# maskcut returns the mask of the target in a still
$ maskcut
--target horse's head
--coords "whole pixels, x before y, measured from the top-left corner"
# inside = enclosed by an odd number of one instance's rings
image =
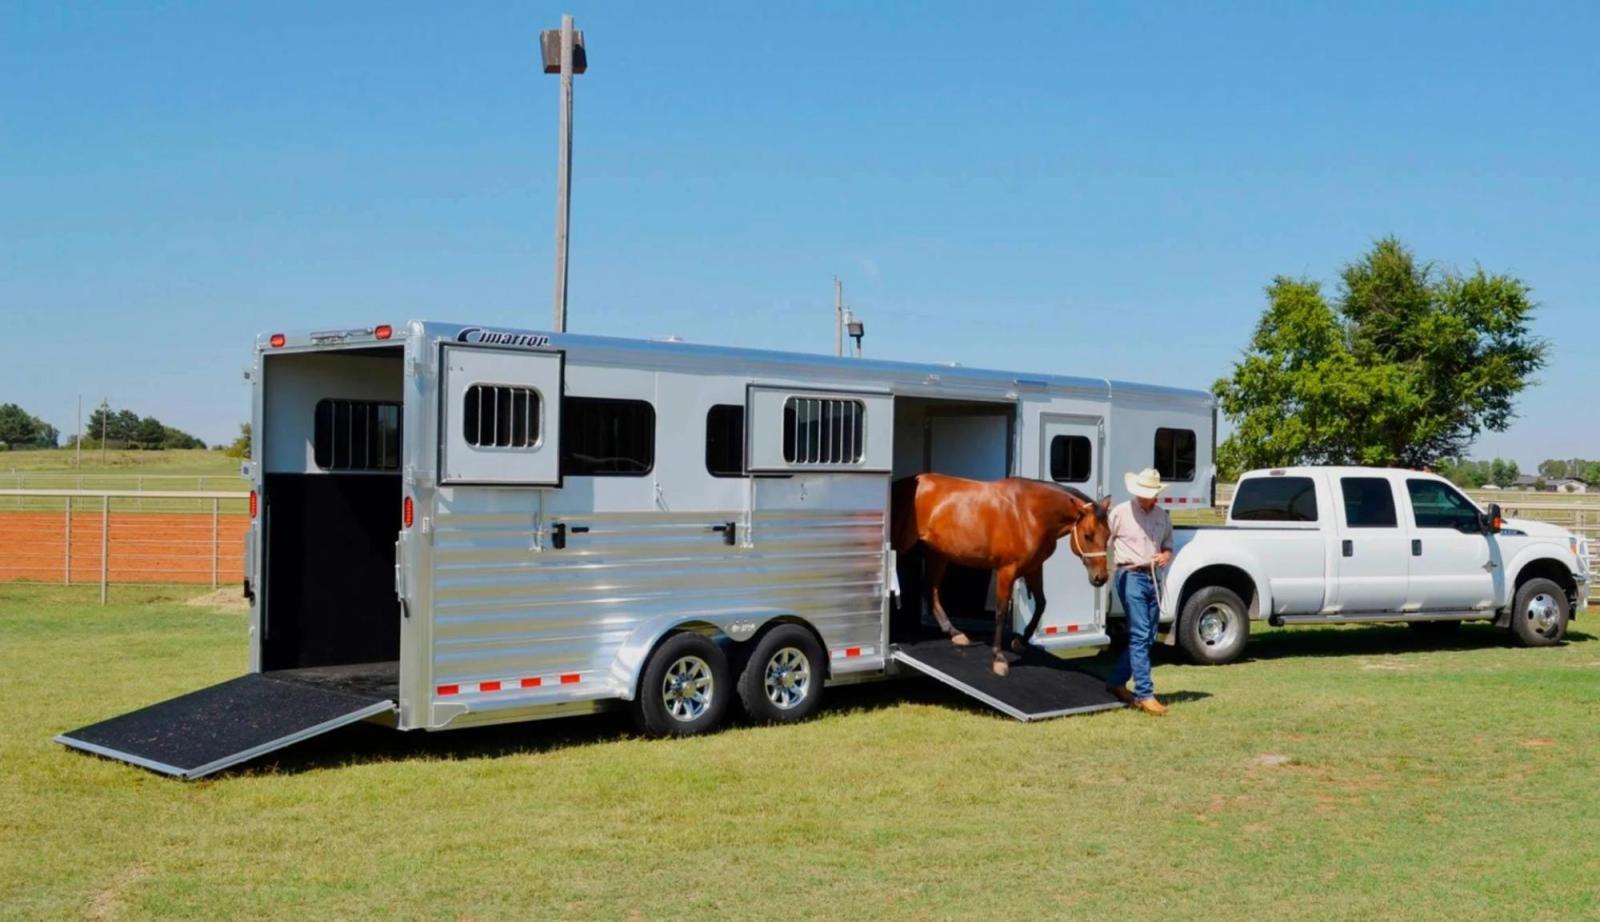
[[[1070,527],[1071,547],[1084,563],[1092,585],[1096,587],[1103,586],[1109,579],[1107,553],[1110,537],[1109,523],[1110,513],[1110,500],[1108,496],[1098,502],[1085,502],[1077,519]]]

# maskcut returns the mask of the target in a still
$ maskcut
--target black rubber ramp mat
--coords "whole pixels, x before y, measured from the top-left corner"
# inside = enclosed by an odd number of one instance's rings
[[[302,740],[396,708],[392,699],[379,694],[363,694],[268,673],[247,675],[63,734],[56,741],[72,747],[186,779],[197,778]]]
[[[1123,703],[1106,690],[1103,680],[1073,667],[1053,655],[1034,649],[1020,655],[1011,654],[1009,674],[1003,678],[992,673],[993,650],[986,642],[958,648],[945,637],[940,638],[896,645],[892,658],[1020,720],[1031,721],[1122,707]]]

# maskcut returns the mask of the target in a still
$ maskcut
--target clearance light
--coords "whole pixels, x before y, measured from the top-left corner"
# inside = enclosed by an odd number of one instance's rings
[[[378,340],[387,340],[392,337],[393,331],[391,325],[378,325],[374,330],[374,337]]]
[[[256,491],[252,490],[249,494],[248,504],[249,506],[249,516],[252,520],[257,517],[258,509],[258,496]]]
[[[408,529],[412,526],[414,519],[414,506],[413,499],[408,496],[403,500],[403,526]]]
[[[269,342],[272,348],[282,348],[286,343],[286,339],[285,334],[277,333],[271,335]]]

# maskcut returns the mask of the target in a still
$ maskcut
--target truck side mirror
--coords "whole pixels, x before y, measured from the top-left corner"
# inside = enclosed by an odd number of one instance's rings
[[[1501,507],[1495,503],[1490,503],[1485,519],[1485,530],[1489,533],[1499,533],[1503,527],[1503,517]]]

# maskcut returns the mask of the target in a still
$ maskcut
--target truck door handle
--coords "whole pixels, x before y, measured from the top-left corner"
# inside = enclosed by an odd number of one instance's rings
[[[722,533],[724,544],[731,546],[737,544],[737,522],[730,521],[721,524],[709,526],[712,531]]]
[[[1353,557],[1353,541],[1350,539],[1345,539],[1342,543],[1342,553],[1345,558]]]
[[[1420,539],[1412,539],[1411,546],[1412,556],[1416,556],[1420,557],[1422,554],[1422,543]]]

